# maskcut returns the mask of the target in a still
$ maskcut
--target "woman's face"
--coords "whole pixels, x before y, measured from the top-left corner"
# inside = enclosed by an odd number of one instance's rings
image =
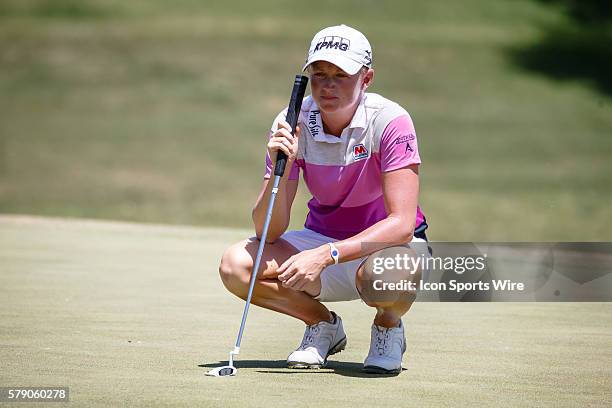
[[[365,89],[371,80],[372,75],[371,70],[365,73],[361,69],[356,75],[349,75],[334,64],[324,61],[317,61],[310,65],[308,69],[310,74],[311,88],[312,95],[321,111],[327,113],[332,113],[351,108],[358,104],[361,96],[361,92]]]

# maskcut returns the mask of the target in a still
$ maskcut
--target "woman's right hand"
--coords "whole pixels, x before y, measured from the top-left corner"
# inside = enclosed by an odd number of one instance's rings
[[[286,154],[289,162],[293,162],[297,156],[298,146],[298,139],[301,132],[299,125],[296,128],[295,136],[292,135],[290,131],[291,127],[286,121],[282,120],[278,123],[278,128],[274,134],[270,137],[267,146],[268,155],[274,164],[276,162],[277,152],[280,150]]]

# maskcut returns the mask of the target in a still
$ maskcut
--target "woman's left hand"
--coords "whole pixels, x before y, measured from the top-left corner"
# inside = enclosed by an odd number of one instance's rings
[[[277,270],[279,273],[278,278],[281,282],[283,286],[298,291],[304,290],[310,285],[318,279],[323,269],[333,263],[328,245],[324,245],[310,250],[306,250],[292,256],[285,261]]]

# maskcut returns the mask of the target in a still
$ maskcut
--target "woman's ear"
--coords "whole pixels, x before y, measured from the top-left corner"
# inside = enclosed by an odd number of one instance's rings
[[[374,75],[374,71],[372,68],[368,68],[364,75],[362,86],[362,90],[365,90],[372,84]]]

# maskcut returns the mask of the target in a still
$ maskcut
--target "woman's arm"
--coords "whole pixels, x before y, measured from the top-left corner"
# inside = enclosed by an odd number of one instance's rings
[[[418,170],[418,164],[408,166],[382,174],[382,183],[385,205],[388,216],[355,236],[334,243],[340,254],[338,262],[344,262],[364,257],[384,248],[404,244],[411,241],[415,226],[419,187]],[[311,250],[302,251],[286,260],[278,269],[279,274],[278,279],[283,282],[283,286],[301,290],[306,283],[315,281],[324,268],[334,263],[328,245],[322,245]]]
[[[419,190],[418,165],[415,164],[382,174],[382,184],[385,206],[388,216],[355,236],[335,243],[340,255],[340,262],[350,261],[373,253],[383,248],[403,244],[411,241],[414,232]]]
[[[272,162],[271,169],[274,169],[278,151],[283,151],[287,156],[286,170],[280,180],[278,191],[271,218],[266,240],[269,243],[273,242],[281,236],[286,230],[290,221],[290,217],[291,207],[295,197],[299,180],[288,180],[297,155],[298,145],[298,141],[301,131],[299,127],[296,127],[295,135],[292,135],[290,125],[284,120],[280,120],[278,124],[278,129],[270,137],[267,146],[268,156]],[[257,238],[261,238],[265,221],[268,206],[273,186],[270,182],[275,176],[272,172],[269,179],[264,180],[262,188],[252,212],[252,217],[254,224]]]
[[[290,171],[285,172],[279,183],[279,187],[266,239],[269,244],[277,239],[285,232],[289,225],[291,208],[298,188],[298,180],[289,180],[288,178]],[[254,223],[257,237],[261,239],[268,204],[273,184],[270,179],[265,179],[262,188],[252,212],[252,216]],[[286,167],[291,168],[292,163],[288,162]]]

